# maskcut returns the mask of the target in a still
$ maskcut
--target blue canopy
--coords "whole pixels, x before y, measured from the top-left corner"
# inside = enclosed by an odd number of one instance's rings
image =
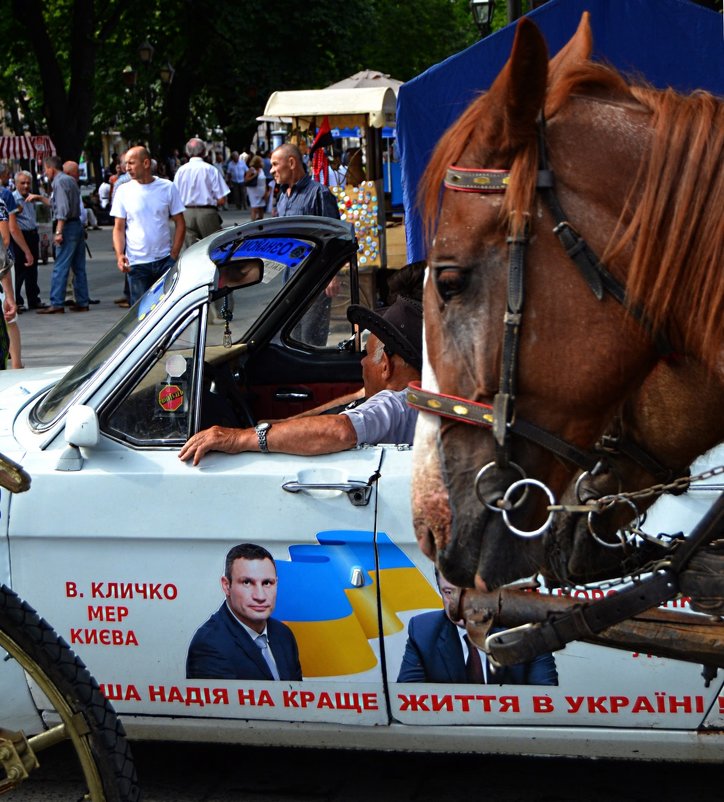
[[[594,43],[594,58],[606,61],[628,75],[642,77],[658,88],[672,87],[686,94],[700,87],[719,95],[724,94],[724,46],[722,42],[722,16],[686,0],[550,0],[527,16],[538,25],[546,39],[550,54],[554,55],[573,35],[584,11],[590,11]],[[479,92],[488,88],[509,57],[515,28],[512,24],[429,69],[400,88],[397,109],[397,133],[402,162],[402,185],[406,224],[408,259],[414,261],[425,258],[421,222],[415,205],[418,183],[437,141]]]

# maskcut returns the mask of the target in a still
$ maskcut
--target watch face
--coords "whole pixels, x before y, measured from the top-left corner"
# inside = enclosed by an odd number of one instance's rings
[[[257,425],[257,431],[264,432],[268,431],[271,427],[271,423],[265,422]]]

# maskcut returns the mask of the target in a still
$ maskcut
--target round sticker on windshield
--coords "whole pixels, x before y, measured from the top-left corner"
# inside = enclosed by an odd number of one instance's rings
[[[181,377],[186,371],[186,360],[181,354],[175,354],[167,357],[165,364],[165,368],[168,376],[173,377]]]

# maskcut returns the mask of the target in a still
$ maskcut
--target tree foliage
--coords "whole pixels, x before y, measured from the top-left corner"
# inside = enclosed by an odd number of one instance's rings
[[[63,158],[77,158],[84,147],[98,152],[102,130],[118,130],[131,142],[150,138],[164,153],[181,146],[191,134],[206,137],[211,131],[222,129],[230,146],[247,147],[269,94],[278,89],[320,88],[365,68],[377,69],[403,81],[477,40],[467,0],[344,0],[319,0],[302,6],[290,0],[244,0],[185,0],[173,3],[161,0],[12,0],[12,15],[0,15],[0,31],[6,44],[0,82],[7,123],[18,132],[50,133]],[[147,38],[155,48],[152,65],[144,66],[139,61],[138,46]],[[159,66],[168,62],[175,68],[174,81],[167,87],[160,81]],[[127,86],[122,79],[132,71],[138,77],[134,86]]]

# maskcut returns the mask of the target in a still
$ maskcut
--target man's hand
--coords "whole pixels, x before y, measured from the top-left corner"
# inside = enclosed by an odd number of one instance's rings
[[[184,444],[179,453],[179,459],[186,461],[193,458],[193,465],[197,465],[203,456],[210,451],[218,451],[233,454],[248,450],[244,445],[250,431],[256,441],[255,431],[217,426],[213,426],[194,435]]]
[[[25,267],[31,267],[34,263],[35,259],[33,253],[28,249],[24,251],[25,261]]]
[[[15,302],[6,297],[3,302],[3,312],[4,318],[7,322],[11,320],[17,315],[17,310]]]
[[[117,257],[117,263],[118,269],[122,272],[126,273],[130,272],[130,267],[128,257],[124,254]]]

